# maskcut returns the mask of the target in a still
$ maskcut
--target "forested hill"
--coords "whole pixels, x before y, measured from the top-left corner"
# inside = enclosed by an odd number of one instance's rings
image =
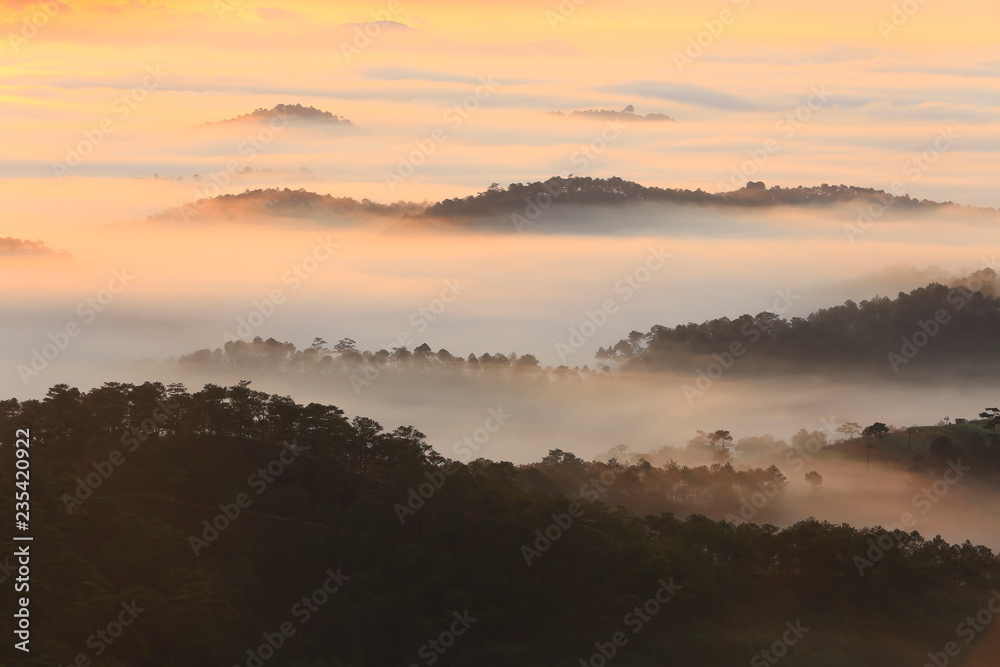
[[[935,372],[994,373],[1000,366],[1000,299],[997,295],[997,275],[993,269],[985,269],[951,286],[932,284],[892,298],[882,296],[819,310],[805,317],[784,318],[772,312],[674,326],[655,326],[647,333],[634,332],[627,338],[597,353],[599,361],[617,361],[626,368],[651,370],[690,369],[709,363],[721,363],[730,372],[836,371],[862,368],[879,373],[903,376],[921,369]]]
[[[611,505],[623,497],[643,498],[652,480],[669,484],[683,502],[735,502],[764,483],[778,495],[783,478],[771,469],[738,473],[726,465],[694,470],[584,461],[558,450],[531,467],[477,459],[473,450],[444,449],[458,460],[444,459],[410,426],[387,431],[371,419],[347,416],[339,408],[254,391],[245,383],[190,392],[178,385],[108,383],[87,393],[59,384],[42,400],[0,400],[0,485],[14,490],[15,459],[30,461],[31,655],[5,659],[7,667],[76,664],[164,667],[215,665],[327,667],[440,664],[458,667],[568,667],[614,648],[615,664],[716,667],[749,663],[795,628],[781,663],[790,667],[910,667],[955,638],[955,620],[976,614],[991,597],[1000,573],[998,558],[985,547],[953,545],[912,532],[865,529],[808,520],[787,528],[718,522],[693,513],[682,520],[669,513],[641,515]],[[12,612],[0,617],[0,633],[13,638]],[[0,500],[7,517],[14,517],[14,492]],[[1,595],[6,610],[14,609],[10,584]],[[3,570],[16,567],[9,546]],[[492,427],[504,428],[501,410]]]
[[[271,217],[304,218],[327,221],[343,221],[356,215],[373,215],[397,217],[419,214],[427,205],[400,201],[394,204],[382,204],[363,199],[359,201],[352,198],[318,194],[301,189],[294,190],[288,189],[269,188],[263,189],[247,190],[239,194],[230,194],[203,198],[189,204],[168,209],[160,213],[147,217],[146,221],[153,223],[176,223],[200,220],[223,220],[245,222]]]
[[[150,222],[176,222],[199,218],[245,220],[254,216],[296,217],[324,220],[343,220],[351,215],[370,214],[403,218],[433,218],[460,224],[470,219],[503,216],[506,223],[522,219],[525,224],[555,207],[570,206],[617,206],[652,202],[656,203],[754,208],[773,206],[829,207],[838,204],[850,204],[869,208],[879,215],[886,210],[938,210],[949,207],[996,214],[996,210],[914,199],[906,195],[898,197],[880,190],[842,185],[799,186],[794,188],[767,187],[761,182],[751,182],[741,189],[717,194],[696,190],[648,187],[616,177],[605,179],[586,177],[553,177],[544,182],[512,183],[507,189],[495,184],[481,193],[463,198],[446,199],[433,204],[402,201],[386,204],[369,200],[318,194],[301,188],[296,190],[274,188],[247,190],[242,193],[203,198],[194,203],[172,208],[147,218]]]
[[[351,121],[344,117],[309,106],[305,107],[299,103],[295,104],[278,104],[271,109],[258,108],[250,113],[212,123],[207,123],[207,125],[278,121],[282,123],[297,122],[332,125],[352,125]]]
[[[697,190],[648,187],[617,177],[606,178],[572,177],[553,177],[543,182],[513,183],[506,189],[495,184],[485,191],[473,196],[443,200],[427,209],[425,216],[444,218],[465,218],[518,215],[530,217],[531,206],[544,210],[552,206],[568,206],[617,205],[646,202],[737,207],[790,206],[826,206],[856,202],[860,205],[872,204],[895,209],[932,209],[955,205],[951,202],[941,203],[911,198],[907,195],[898,196],[876,189],[841,185],[799,186],[795,188],[767,187],[761,182],[749,182],[745,187],[731,192],[713,193]]]

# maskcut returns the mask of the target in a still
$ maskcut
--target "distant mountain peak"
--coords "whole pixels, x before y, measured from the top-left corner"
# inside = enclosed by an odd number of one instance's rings
[[[43,241],[37,240],[33,241],[11,237],[0,237],[0,257],[67,257],[69,253],[63,252],[58,252],[48,247]]]
[[[294,104],[278,104],[271,109],[259,108],[250,113],[221,121],[206,123],[208,125],[270,121],[274,119],[287,119],[293,121],[333,125],[352,125],[351,121],[344,117],[310,106],[306,107],[299,103]]]
[[[675,121],[672,117],[659,113],[651,113],[644,115],[635,113],[635,108],[631,105],[629,105],[620,111],[601,109],[595,109],[575,110],[570,112],[554,111],[548,112],[548,115],[563,116],[577,116],[590,117],[602,119],[614,119],[628,121],[652,122]]]

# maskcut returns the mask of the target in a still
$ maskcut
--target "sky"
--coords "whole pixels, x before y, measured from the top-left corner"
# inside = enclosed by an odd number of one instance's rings
[[[287,185],[382,201],[437,199],[560,173],[617,175],[651,185],[723,190],[751,179],[782,185],[842,183],[884,188],[899,178],[912,196],[996,207],[1000,59],[994,47],[1000,8],[989,1],[808,3],[773,0],[728,2],[509,2],[501,6],[434,2],[345,3],[291,2],[278,6],[235,0],[192,2],[5,2],[0,13],[0,115],[18,130],[9,136],[0,160],[5,195],[24,224],[38,225],[25,208],[50,196],[68,200],[82,188],[103,201],[97,216],[110,220],[153,213],[173,201],[194,196],[191,177],[223,171],[232,159],[244,167],[278,170]],[[354,125],[338,133],[280,133],[250,158],[240,150],[248,135],[205,130],[204,123],[296,101],[347,117]],[[676,123],[633,123],[601,147],[602,123],[547,116],[544,112],[602,108],[621,109],[630,104],[640,113],[667,113]],[[906,168],[944,133],[954,139],[948,151],[918,171]],[[249,175],[229,182],[230,192],[262,184]],[[408,161],[415,171],[400,182],[387,177]],[[136,183],[155,177],[184,177],[186,182]],[[573,157],[596,141],[586,164]],[[441,142],[430,139],[438,128],[447,136]]]
[[[313,337],[354,337],[363,348],[389,347],[452,280],[469,286],[454,305],[417,338],[460,354],[503,351],[535,354],[545,364],[587,364],[599,346],[612,345],[632,331],[767,310],[782,289],[797,294],[790,316],[996,266],[996,225],[974,215],[886,216],[854,243],[843,234],[857,212],[647,213],[628,234],[562,234],[543,225],[525,235],[497,230],[483,235],[416,230],[382,220],[332,227],[301,220],[239,220],[171,228],[145,221],[148,216],[207,197],[275,186],[383,202],[430,202],[557,175],[620,176],[643,184],[726,192],[752,180],[785,187],[841,183],[984,207],[998,207],[1000,62],[995,45],[1000,9],[994,2],[738,0],[713,3],[579,0],[478,3],[396,1],[367,3],[285,2],[280,6],[243,0],[161,2],[0,1],[0,117],[6,129],[0,160],[1,237],[43,241],[51,252],[15,253],[0,243],[0,337],[0,390],[33,397],[58,380],[100,384],[105,364],[164,359],[219,345],[276,288],[289,298],[255,333],[307,346]],[[652,247],[672,257],[573,359],[560,359],[557,345],[645,261]],[[280,104],[308,105],[351,120],[333,127],[217,122]],[[71,322],[84,328],[38,381],[24,382],[16,370]],[[282,277],[328,238],[340,248],[292,292]],[[638,115],[665,114],[668,121],[615,121],[572,114],[582,110],[621,110],[630,104]],[[107,295],[92,321],[83,321],[79,304]],[[599,228],[629,221],[573,212]],[[130,277],[120,292],[107,291],[119,272]]]

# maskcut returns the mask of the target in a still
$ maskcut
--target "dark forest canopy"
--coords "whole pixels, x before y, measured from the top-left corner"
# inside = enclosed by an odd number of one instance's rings
[[[882,296],[823,309],[804,317],[784,318],[772,312],[674,326],[654,325],[647,334],[634,331],[614,345],[598,349],[593,367],[543,366],[533,354],[499,353],[463,356],[445,349],[434,350],[426,343],[393,345],[392,349],[360,350],[354,340],[345,337],[333,345],[318,337],[309,348],[299,349],[293,343],[261,338],[233,340],[214,350],[204,349],[179,357],[180,364],[203,364],[245,369],[296,372],[337,372],[350,374],[361,384],[382,373],[407,370],[456,374],[473,377],[489,373],[537,377],[549,380],[577,380],[595,371],[693,371],[724,358],[727,363],[726,373],[796,373],[820,371],[833,374],[861,371],[904,380],[924,371],[972,377],[1000,369],[1000,298],[997,294],[997,275],[989,268],[947,286],[935,283],[892,298]]]
[[[911,198],[907,195],[895,196],[882,190],[842,185],[799,186],[795,188],[767,187],[763,182],[750,182],[741,189],[724,193],[712,193],[696,190],[648,187],[616,177],[604,179],[569,175],[526,184],[513,183],[506,189],[496,185],[474,196],[444,200],[428,208],[424,215],[445,218],[467,218],[504,215],[525,215],[526,208],[532,204],[542,209],[557,206],[623,205],[647,202],[735,207],[802,206],[820,207],[857,202],[877,205],[895,210],[932,209],[955,205],[951,202],[941,203]]]
[[[794,188],[768,187],[762,182],[748,182],[745,187],[730,192],[714,193],[696,190],[648,187],[618,177],[602,178],[569,176],[528,183],[511,183],[506,189],[495,183],[479,194],[432,203],[398,202],[384,205],[367,199],[339,198],[303,190],[260,189],[202,199],[193,205],[172,208],[147,218],[151,221],[168,222],[202,216],[236,220],[252,214],[323,219],[341,219],[351,214],[366,213],[403,218],[434,218],[458,224],[470,219],[502,216],[515,222],[515,228],[520,229],[535,217],[531,212],[536,209],[542,214],[561,206],[618,206],[651,203],[704,206],[717,206],[741,209],[781,206],[828,207],[840,204],[854,204],[878,211],[892,210],[899,211],[938,210],[949,208],[995,213],[995,209],[979,208],[912,198],[907,195],[898,196],[876,189],[842,185],[799,186]]]
[[[341,116],[309,106],[305,108],[301,103],[291,104],[285,104],[281,103],[270,109],[259,108],[250,113],[241,115],[236,117],[215,122],[205,123],[209,125],[227,124],[247,122],[262,122],[275,120],[313,123],[331,125],[352,125],[351,121]]]
[[[464,456],[451,460],[434,451],[411,425],[389,431],[366,417],[348,418],[340,408],[254,391],[247,382],[190,392],[180,385],[110,383],[86,392],[58,384],[41,400],[0,400],[0,481],[14,489],[15,432],[29,428],[32,506],[32,658],[7,660],[8,666],[72,664],[81,651],[98,664],[167,667],[216,664],[330,667],[426,664],[432,641],[458,616],[473,619],[436,664],[546,667],[578,664],[621,630],[629,640],[618,648],[614,664],[692,667],[745,664],[780,637],[789,621],[809,630],[781,661],[791,667],[908,667],[955,638],[955,624],[984,607],[1000,579],[1000,563],[990,549],[899,531],[806,520],[789,527],[712,521],[691,508],[732,503],[763,485],[779,494],[783,477],[774,469],[653,467],[644,461],[585,462],[569,452],[553,450],[540,462],[524,466]],[[686,519],[667,512],[645,514],[617,506],[630,497],[645,503],[653,485],[672,488]],[[96,644],[95,632],[120,616],[123,604],[142,611],[113,643]],[[266,644],[286,622],[291,630],[275,651]],[[0,618],[0,631],[10,638],[12,617]],[[13,493],[0,502],[13,517]],[[660,593],[655,612],[646,603]]]
[[[770,311],[671,327],[656,325],[647,333],[634,332],[611,347],[600,349],[597,355],[599,362],[616,362],[631,370],[691,369],[721,356],[733,362],[731,372],[796,372],[849,370],[860,366],[889,376],[904,375],[917,369],[962,372],[995,372],[1000,365],[1000,309],[995,270],[985,269],[949,286],[934,283],[907,293],[900,292],[894,300],[884,296],[823,309],[804,317],[784,318]]]
[[[323,339],[317,339],[310,347],[300,350],[293,343],[256,337],[251,340],[233,340],[214,350],[204,349],[179,357],[180,364],[199,364],[218,365],[236,368],[300,372],[301,371],[365,373],[408,369],[428,371],[456,372],[477,375],[495,370],[515,371],[535,375],[541,370],[537,358],[529,354],[525,355],[494,353],[471,354],[467,357],[455,356],[445,349],[435,351],[424,342],[411,349],[404,345],[395,346],[391,351],[384,349],[373,351],[357,349],[355,341],[346,337],[331,347]],[[569,373],[569,367],[561,366],[559,370]],[[572,369],[585,372],[590,369]]]

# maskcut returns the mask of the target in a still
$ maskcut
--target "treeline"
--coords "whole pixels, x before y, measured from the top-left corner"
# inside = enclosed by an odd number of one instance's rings
[[[1000,563],[989,549],[908,534],[807,520],[788,528],[712,521],[696,513],[682,520],[667,512],[645,516],[613,505],[623,496],[642,493],[652,476],[685,474],[622,461],[586,462],[558,450],[531,467],[485,460],[449,461],[433,450],[421,433],[409,425],[388,431],[367,417],[348,418],[339,408],[256,392],[245,383],[190,392],[181,386],[110,384],[85,392],[59,384],[42,400],[0,401],[0,478],[4,516],[13,517],[15,438],[30,430],[31,654],[6,659],[9,665],[97,664],[114,666],[271,665],[278,667],[328,667],[400,665],[575,666],[612,646],[616,665],[706,666],[745,664],[777,644],[791,624],[801,630],[781,660],[786,666],[910,666],[955,638],[955,625],[986,606],[1000,574]],[[704,495],[704,487],[753,486],[771,472],[751,470],[748,478],[722,466],[689,474],[685,485]],[[0,632],[12,638],[11,613],[0,618]],[[12,586],[4,586],[2,604],[12,610]]]
[[[799,186],[795,188],[767,187],[761,182],[749,182],[744,188],[726,193],[710,193],[699,189],[695,190],[648,187],[615,176],[607,179],[571,176],[550,178],[544,182],[512,183],[507,189],[495,184],[484,192],[463,198],[446,199],[429,207],[424,215],[428,217],[449,218],[469,218],[495,216],[525,215],[525,210],[533,206],[544,210],[554,206],[576,206],[617,205],[648,202],[743,207],[787,205],[796,206],[827,206],[854,202],[875,203],[886,208],[905,209],[951,206],[952,202],[940,203],[912,198],[907,195],[898,196],[876,189],[842,185]]]
[[[63,252],[57,253],[46,245],[43,241],[39,240],[34,241],[12,237],[0,237],[0,257],[7,256],[46,256],[50,257],[59,256],[67,257],[68,253]]]
[[[455,355],[443,348],[435,352],[428,344],[422,343],[411,350],[406,346],[394,347],[392,351],[381,349],[374,351],[358,350],[353,339],[342,339],[331,348],[320,338],[308,348],[299,350],[292,342],[282,342],[273,338],[265,339],[259,336],[249,340],[233,340],[214,350],[204,349],[182,356],[177,360],[181,364],[210,365],[252,370],[268,370],[286,372],[326,372],[347,374],[370,380],[384,373],[406,371],[435,372],[474,377],[491,374],[543,377],[554,379],[578,379],[593,371],[587,366],[571,368],[564,365],[556,367],[541,367],[537,358],[532,354],[519,355],[515,352],[470,354],[466,357]]]
[[[304,190],[268,189],[247,190],[240,194],[205,198],[196,203],[197,212],[184,216],[185,207],[175,207],[148,217],[151,222],[175,222],[195,217],[236,220],[255,215],[341,220],[352,215],[363,214],[422,219],[430,218],[445,219],[455,223],[474,218],[497,217],[532,220],[555,206],[614,206],[647,202],[740,207],[789,206],[828,206],[851,203],[881,211],[890,208],[898,210],[931,209],[955,205],[911,198],[907,195],[897,196],[876,189],[842,185],[799,186],[794,188],[768,187],[762,182],[748,182],[745,187],[731,192],[713,193],[697,190],[648,187],[615,176],[607,179],[569,176],[551,178],[544,182],[512,183],[506,189],[495,183],[481,193],[463,198],[446,199],[433,204],[402,201],[386,204],[346,197],[337,198]],[[967,209],[997,212],[992,209]]]
[[[351,121],[344,117],[311,106],[305,107],[300,103],[292,104],[279,103],[272,109],[258,108],[250,113],[208,124],[223,124],[250,121],[269,121],[273,119],[286,120],[296,120],[317,123],[342,125],[352,125]]]
[[[630,105],[621,111],[601,109],[574,110],[568,113],[561,111],[556,111],[548,112],[548,115],[560,116],[571,115],[602,119],[621,120],[627,122],[640,122],[644,121],[651,122],[674,121],[670,116],[660,113],[636,114],[634,108]]]
[[[968,373],[971,377],[995,371],[1000,359],[1000,299],[996,294],[996,272],[987,268],[951,287],[935,283],[906,293],[900,292],[896,298],[880,297],[819,310],[805,317],[782,318],[772,311],[670,327],[657,325],[644,334],[637,332],[607,348],[601,348],[596,355],[600,363],[616,362],[630,370],[694,370],[716,365],[726,373],[794,372],[852,370],[861,367],[876,373],[902,377],[919,369]]]
[[[146,218],[146,222],[161,223],[177,223],[200,219],[223,220],[237,222],[251,221],[260,216],[300,218],[341,222],[360,214],[399,217],[408,214],[417,214],[423,211],[427,205],[401,201],[393,204],[380,204],[367,199],[357,200],[347,197],[336,197],[314,193],[301,188],[296,190],[269,188],[248,190],[237,195],[228,194],[202,199],[181,207],[173,207]]]

